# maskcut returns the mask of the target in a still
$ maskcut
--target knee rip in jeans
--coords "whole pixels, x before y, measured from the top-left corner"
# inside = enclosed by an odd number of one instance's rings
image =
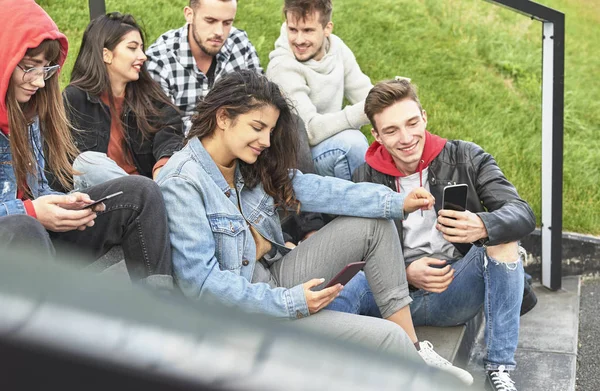
[[[516,261],[512,262],[502,262],[498,261],[493,258],[488,256],[487,252],[488,251],[484,252],[484,268],[487,269],[488,263],[490,259],[495,265],[497,265],[504,264],[508,271],[513,271],[517,269],[519,264],[520,261],[521,263],[522,257],[520,253],[519,256]]]

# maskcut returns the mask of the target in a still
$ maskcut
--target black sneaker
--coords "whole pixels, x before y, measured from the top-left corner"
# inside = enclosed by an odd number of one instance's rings
[[[506,372],[504,366],[499,366],[498,370],[492,371],[488,371],[486,376],[487,380],[487,389],[494,391],[517,391],[513,381],[510,377],[509,372]]]

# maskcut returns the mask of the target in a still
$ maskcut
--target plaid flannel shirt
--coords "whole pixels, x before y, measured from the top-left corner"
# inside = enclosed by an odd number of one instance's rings
[[[206,96],[209,90],[209,84],[207,76],[197,68],[188,40],[188,23],[180,28],[166,32],[153,43],[147,50],[147,69],[152,77],[159,83],[164,91],[181,111],[183,116],[184,132],[186,136],[191,127],[191,118],[195,111],[198,100]],[[245,31],[232,27],[230,34],[222,48],[216,56],[215,82],[222,76],[228,73],[244,69],[254,69],[262,73],[258,56]]]

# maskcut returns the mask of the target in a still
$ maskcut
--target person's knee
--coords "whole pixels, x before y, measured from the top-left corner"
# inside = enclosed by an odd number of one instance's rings
[[[157,202],[161,204],[163,203],[162,193],[161,195],[160,189],[156,182],[149,178],[139,175],[132,175],[123,179],[127,181],[127,191],[131,190],[137,193],[141,194],[142,198],[148,202]],[[124,189],[124,193],[126,192]]]
[[[36,254],[36,256],[49,257],[54,256],[54,249],[49,234],[41,223],[36,219],[27,215],[12,215],[1,218],[0,229],[0,249],[12,251],[24,251],[28,254]]]
[[[391,232],[397,235],[397,232],[396,227],[393,221],[388,219],[378,218],[380,219],[368,219],[372,221],[372,223],[376,225],[376,229],[382,230],[384,232]]]
[[[42,236],[45,237],[47,236],[47,232],[41,223],[36,219],[30,216],[26,215],[16,215],[14,216],[8,216],[11,220],[8,225],[13,227],[14,231],[19,232],[20,236],[38,237]]]
[[[3,230],[8,230],[11,236],[13,236],[21,242],[28,242],[30,241],[34,243],[46,241],[49,239],[48,233],[41,223],[36,219],[27,215],[10,215],[12,216],[7,216],[2,219]]]
[[[405,331],[401,327],[394,323],[389,321],[382,321],[382,323],[377,331],[380,337],[379,348],[384,351],[395,352],[403,354],[411,353],[415,350],[414,345]]]
[[[94,151],[87,151],[79,154],[75,159],[73,165],[74,170],[84,173],[97,166],[101,165],[105,162],[107,158],[106,154]]]
[[[348,130],[344,132],[344,149],[345,153],[344,155],[349,167],[350,175],[352,175],[353,171],[365,161],[365,155],[368,148],[368,142],[365,136],[358,130]]]
[[[503,263],[513,263],[519,260],[518,246],[518,242],[512,242],[508,243],[492,246],[488,246],[486,249],[487,255],[497,261]]]
[[[343,132],[343,139],[344,149],[350,154],[356,155],[364,159],[364,155],[368,147],[368,142],[364,134],[359,130],[351,129]]]

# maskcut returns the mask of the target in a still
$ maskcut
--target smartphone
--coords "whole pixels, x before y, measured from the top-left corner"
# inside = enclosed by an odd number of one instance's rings
[[[97,205],[109,199],[120,195],[123,194],[123,191],[119,191],[119,192],[114,193],[97,200],[90,204],[82,208],[83,209],[92,208]]]
[[[327,288],[335,285],[339,283],[339,284],[346,285],[366,264],[366,262],[363,261],[351,263],[347,265],[334,277],[326,284],[324,288]]]
[[[455,185],[450,185],[445,187],[443,191],[442,205],[442,209],[446,209],[458,211],[467,211],[467,198],[468,184],[457,184]]]

